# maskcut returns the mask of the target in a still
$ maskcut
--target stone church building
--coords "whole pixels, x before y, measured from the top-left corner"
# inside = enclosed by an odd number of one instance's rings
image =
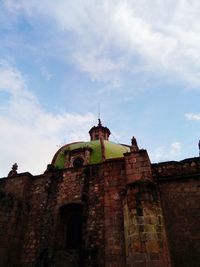
[[[200,157],[185,159],[179,162],[173,161],[151,164],[147,151],[138,147],[136,139],[132,138],[130,145],[118,144],[109,141],[110,130],[102,125],[100,119],[98,125],[91,128],[89,132],[90,142],[76,142],[65,145],[58,150],[43,174],[34,176],[28,172],[22,173],[17,173],[17,165],[15,164],[7,177],[0,179],[0,267],[142,267],[200,267]]]

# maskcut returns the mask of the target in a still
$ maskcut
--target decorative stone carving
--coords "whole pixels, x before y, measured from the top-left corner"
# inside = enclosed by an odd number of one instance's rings
[[[16,162],[15,165],[14,163],[11,170],[8,174],[8,177],[11,177],[16,175],[17,173],[18,166]]]
[[[84,147],[86,148],[81,148],[77,149],[74,151],[65,151],[65,168],[69,168],[74,167],[74,161],[78,160],[77,159],[77,158],[81,158],[82,160],[82,165],[84,166],[88,164],[89,164],[90,160],[90,156],[91,150],[89,147]]]
[[[134,152],[139,150],[137,143],[137,141],[135,137],[133,136],[131,140],[131,152]]]

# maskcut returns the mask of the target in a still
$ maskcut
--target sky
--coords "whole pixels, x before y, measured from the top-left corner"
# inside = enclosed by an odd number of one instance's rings
[[[99,111],[102,123],[110,129],[112,134],[110,140],[119,143],[130,144],[132,136],[136,137],[139,147],[147,149],[151,162],[178,160],[198,156],[198,142],[200,135],[200,0],[151,0],[59,0],[55,1],[45,0],[0,0],[0,177],[6,176],[14,163],[18,163],[18,172],[28,171],[34,175],[43,173],[60,146],[71,142],[89,139],[88,130],[97,123]]]

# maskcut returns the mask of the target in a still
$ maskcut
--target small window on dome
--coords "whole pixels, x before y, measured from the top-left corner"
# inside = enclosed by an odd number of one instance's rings
[[[82,167],[84,162],[83,158],[79,157],[77,157],[73,162],[73,166],[74,168],[78,168]]]

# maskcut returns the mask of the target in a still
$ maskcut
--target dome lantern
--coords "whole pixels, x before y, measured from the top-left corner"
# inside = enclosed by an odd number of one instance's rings
[[[98,121],[98,126],[94,126],[90,129],[89,133],[90,135],[91,141],[103,139],[104,140],[109,140],[110,133],[111,133],[109,129],[106,127],[102,126],[101,120],[99,118]]]

